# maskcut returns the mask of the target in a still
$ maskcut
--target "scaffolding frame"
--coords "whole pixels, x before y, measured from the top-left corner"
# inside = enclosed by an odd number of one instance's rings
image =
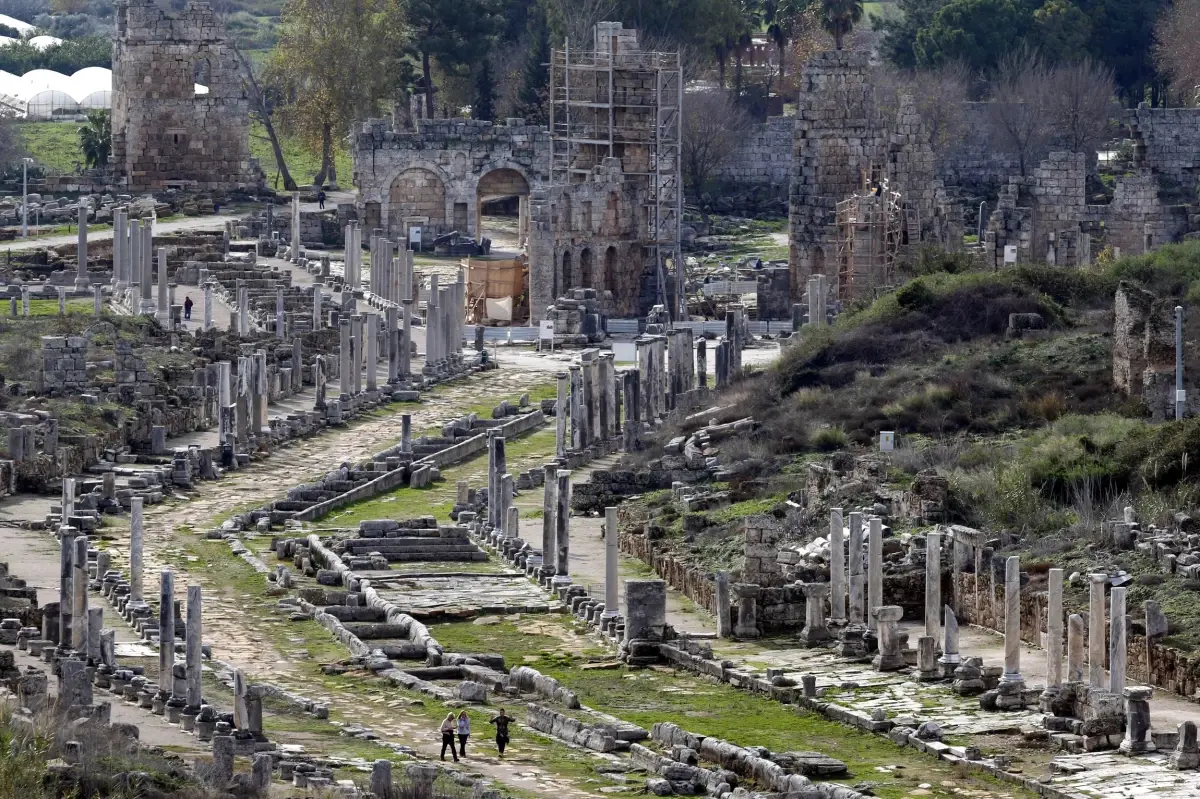
[[[549,125],[551,141],[549,174],[551,186],[582,184],[605,157],[620,158],[624,177],[638,185],[645,194],[645,222],[637,242],[652,253],[657,271],[660,302],[671,311],[672,319],[686,316],[686,271],[680,245],[683,205],[682,157],[683,79],[679,54],[637,49],[635,31],[624,29],[620,23],[601,22],[595,26],[593,50],[572,49],[569,39],[551,52]],[[653,82],[653,93],[618,86],[621,74]],[[675,275],[675,297],[666,297],[666,274]]]
[[[887,178],[879,178],[874,184],[836,204],[837,254],[839,267],[837,292],[839,300],[846,302],[865,296],[872,296],[877,289],[894,284],[896,259],[902,245],[903,234],[916,224],[919,232],[919,220],[913,218],[917,211],[903,207],[900,192],[891,190]]]

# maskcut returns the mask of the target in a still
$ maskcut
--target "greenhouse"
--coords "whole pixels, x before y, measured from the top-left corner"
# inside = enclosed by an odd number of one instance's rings
[[[49,70],[40,69],[18,76],[0,70],[0,103],[18,115],[26,118],[43,120],[64,117],[73,117],[94,109],[112,109],[112,71],[106,68],[88,67],[68,76]]]

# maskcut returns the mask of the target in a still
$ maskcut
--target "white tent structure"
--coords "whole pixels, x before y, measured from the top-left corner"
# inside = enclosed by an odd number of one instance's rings
[[[40,51],[44,51],[50,47],[64,43],[62,39],[53,36],[45,35],[40,35],[28,38],[28,43]]]
[[[35,26],[31,24],[7,15],[0,14],[0,25],[2,25],[15,30],[23,36],[27,35],[31,32],[35,30]]]
[[[0,71],[0,103],[19,115],[29,119],[50,119],[74,116],[95,109],[112,109],[112,71],[106,68],[88,67],[68,76],[50,70],[38,69],[20,76]]]

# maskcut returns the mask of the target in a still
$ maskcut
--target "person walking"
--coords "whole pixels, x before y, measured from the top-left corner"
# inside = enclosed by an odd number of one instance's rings
[[[467,712],[464,708],[460,713],[457,719],[457,730],[460,754],[464,759],[466,756],[466,747],[468,738],[470,734],[470,720]]]
[[[185,299],[183,308],[184,310],[184,320],[190,320],[191,316],[192,309],[194,304],[189,295]]]
[[[324,210],[325,206],[326,198],[326,194],[324,190],[318,192],[317,198],[320,210]]]
[[[503,757],[504,751],[509,739],[509,733],[508,731],[510,719],[503,708],[499,712],[498,716],[491,719],[489,723],[496,725],[496,742],[500,757]]]
[[[454,714],[450,712],[440,726],[442,737],[441,760],[445,761],[445,754],[448,746],[455,762],[458,762],[458,755],[456,749],[455,740],[456,724]]]

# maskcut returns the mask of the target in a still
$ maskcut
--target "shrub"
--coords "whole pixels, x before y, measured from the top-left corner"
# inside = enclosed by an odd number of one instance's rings
[[[818,451],[829,452],[845,448],[847,442],[847,436],[844,430],[838,427],[825,427],[818,431],[813,437],[812,444]]]

